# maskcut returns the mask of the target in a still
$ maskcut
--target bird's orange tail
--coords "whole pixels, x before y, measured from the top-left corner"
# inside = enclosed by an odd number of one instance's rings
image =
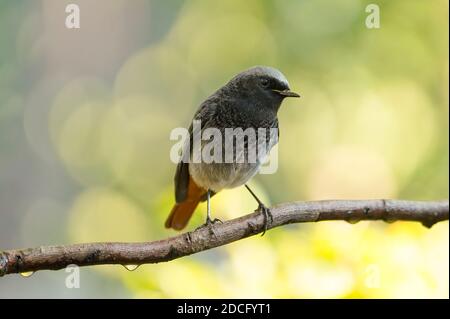
[[[188,184],[188,189],[186,199],[182,202],[176,203],[172,209],[165,223],[165,228],[172,228],[176,230],[182,230],[187,224],[198,205],[200,201],[202,201],[206,193],[204,189],[196,185],[196,184],[191,177]]]
[[[165,223],[165,228],[172,228],[176,230],[181,230],[186,227],[187,224],[195,210],[200,200],[187,200],[180,203],[175,204],[170,213]]]

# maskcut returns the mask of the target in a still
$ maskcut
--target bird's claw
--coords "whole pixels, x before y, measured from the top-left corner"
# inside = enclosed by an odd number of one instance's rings
[[[264,205],[265,204],[260,203],[256,211],[262,213],[264,216],[264,229],[262,234],[261,235],[261,236],[265,236],[264,235],[268,229],[268,228],[273,221],[273,216],[270,211],[271,210]]]
[[[221,220],[217,218],[213,219],[213,220],[209,218],[207,218],[206,221],[205,225],[210,226],[208,225],[212,225],[218,223],[222,224],[223,223],[222,220]]]
[[[199,226],[196,230],[204,228],[208,228],[210,232],[213,236],[217,237],[215,231],[213,227],[214,224],[219,223],[223,223],[220,219],[216,218],[214,219],[210,219],[212,218],[207,217],[206,221],[203,225]]]

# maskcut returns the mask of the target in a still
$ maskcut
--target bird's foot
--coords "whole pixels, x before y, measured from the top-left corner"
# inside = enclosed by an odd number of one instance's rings
[[[206,221],[204,225],[207,226],[211,226],[217,223],[221,223],[219,224],[223,223],[220,219],[216,218],[212,220],[211,218],[207,217]]]
[[[203,225],[199,226],[196,230],[204,228],[208,228],[212,236],[217,237],[213,226],[218,223],[224,223],[219,219],[217,218],[213,219],[212,219],[208,217],[207,216],[206,221]]]
[[[267,208],[264,204],[260,203],[256,211],[257,212],[262,213],[264,216],[264,228],[263,232],[261,236],[264,236],[268,228],[273,221],[273,216],[269,208]]]

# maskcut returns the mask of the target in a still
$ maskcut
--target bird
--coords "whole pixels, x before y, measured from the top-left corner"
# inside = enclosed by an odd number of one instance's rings
[[[174,179],[175,193],[175,203],[165,223],[165,227],[180,230],[185,228],[199,203],[207,200],[207,213],[205,225],[210,226],[221,220],[211,218],[211,197],[224,189],[230,189],[244,185],[258,204],[256,211],[264,214],[264,235],[272,219],[270,211],[255,194],[246,183],[259,171],[261,164],[261,156],[266,155],[274,145],[278,143],[279,134],[278,130],[279,126],[277,114],[284,99],[290,97],[299,98],[299,94],[291,91],[288,81],[283,73],[275,68],[267,66],[254,66],[237,74],[205,100],[199,107],[188,130],[189,135],[183,148],[181,159],[178,163]],[[216,154],[222,160],[210,162],[202,161],[193,161],[194,143],[194,137],[208,129],[215,129],[219,132],[226,135],[228,129],[239,129],[246,130],[250,128],[256,131],[256,136],[265,131],[266,153],[257,155],[256,161],[248,161],[246,156],[257,148],[253,140],[244,135],[244,142],[240,154],[233,154],[230,161],[223,160],[226,154]],[[226,149],[224,139],[213,136],[207,141],[216,143]],[[202,140],[197,151],[205,150],[206,142]],[[232,151],[237,152],[237,140],[232,143]],[[199,122],[199,129],[195,130],[195,121]]]

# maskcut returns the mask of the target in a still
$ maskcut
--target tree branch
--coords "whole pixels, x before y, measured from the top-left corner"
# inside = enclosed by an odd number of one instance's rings
[[[253,213],[248,215],[221,223],[217,223],[210,227],[201,227],[191,232],[184,233],[167,239],[152,242],[136,243],[92,243],[61,246],[52,246],[15,250],[0,251],[0,277],[8,274],[44,270],[59,270],[71,264],[82,266],[109,264],[136,265],[164,262],[230,243],[263,232],[264,218],[261,213]],[[421,222],[425,227],[430,227],[436,223],[449,219],[449,200],[428,202],[393,200],[369,200],[351,201],[343,200],[339,201],[298,202],[281,204],[270,208],[274,219],[268,229],[288,224],[294,223],[315,222],[329,220],[343,220],[351,223],[363,220],[380,220],[388,222],[401,221],[412,221]]]

